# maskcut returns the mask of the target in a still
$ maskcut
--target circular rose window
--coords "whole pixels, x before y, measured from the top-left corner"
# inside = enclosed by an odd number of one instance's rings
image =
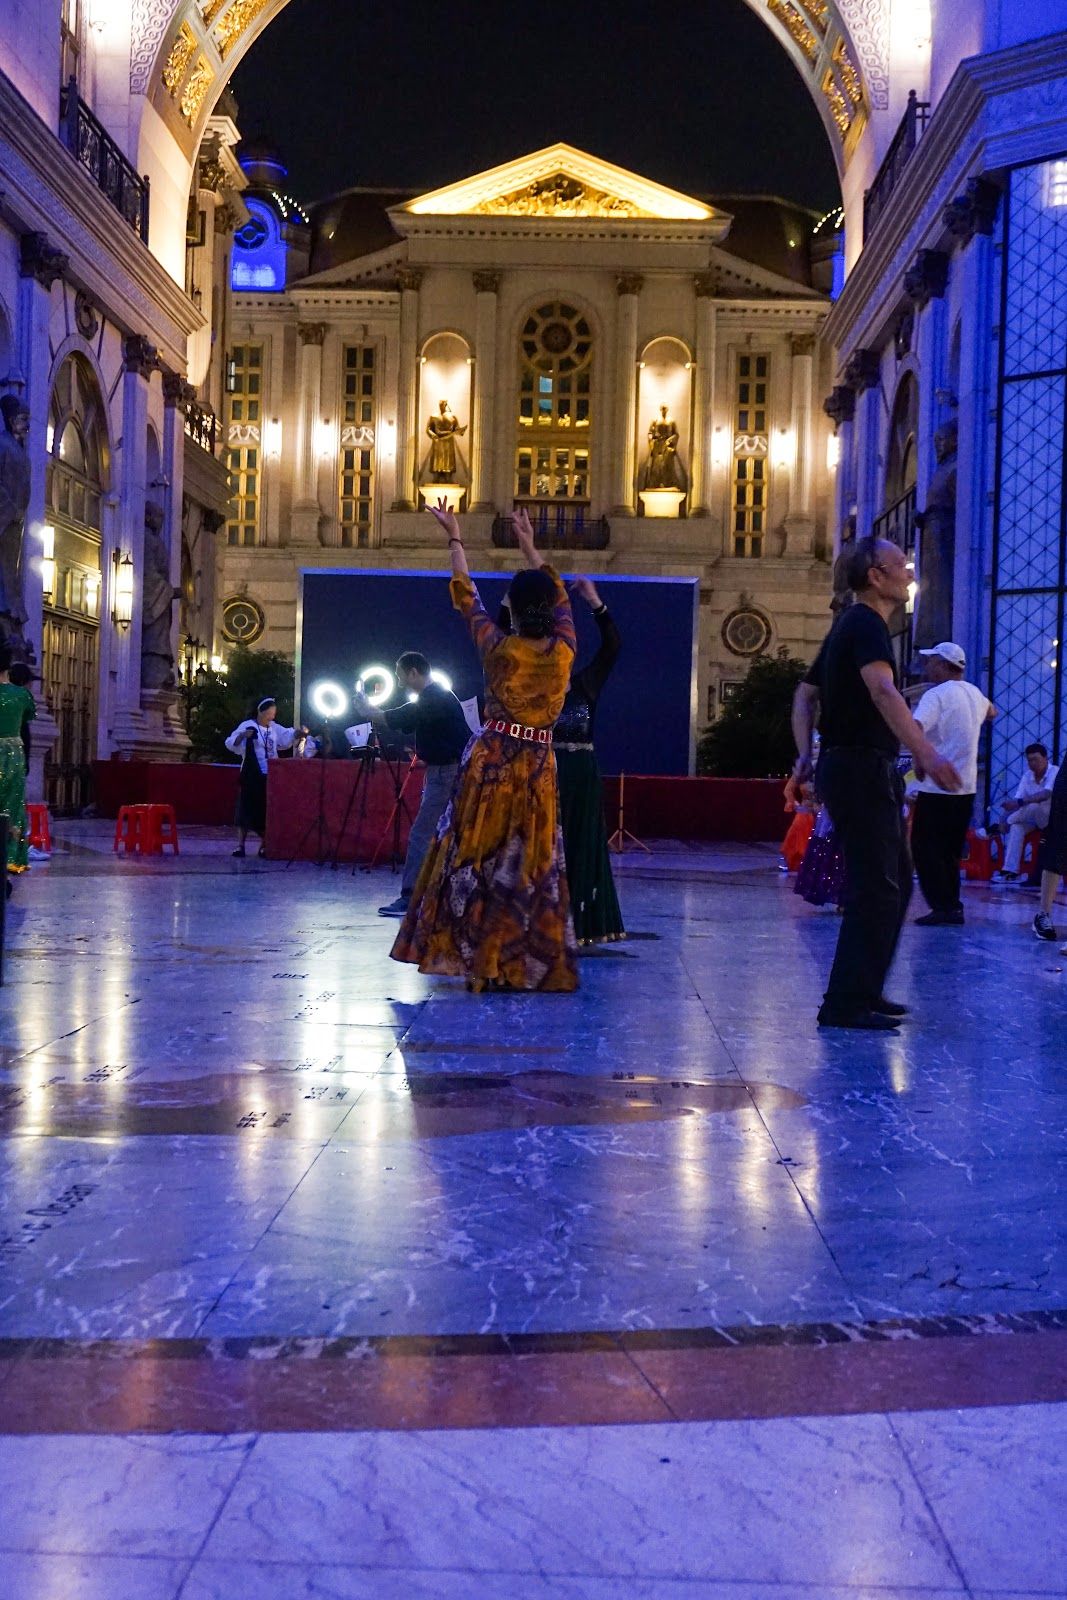
[[[258,640],[265,630],[265,617],[260,605],[246,597],[234,597],[223,603],[223,633],[230,642],[247,645]]]
[[[771,638],[771,625],[764,615],[750,608],[741,608],[730,613],[723,622],[722,637],[728,649],[736,655],[744,657],[755,656],[767,648]]]

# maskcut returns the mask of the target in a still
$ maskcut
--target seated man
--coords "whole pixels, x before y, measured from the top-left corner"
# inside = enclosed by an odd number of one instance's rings
[[[431,677],[430,663],[422,653],[411,651],[403,653],[396,663],[396,677],[401,688],[412,696],[412,700],[389,711],[378,710],[359,694],[354,698],[357,712],[376,727],[407,735],[426,768],[420,805],[411,826],[399,897],[378,910],[385,917],[402,917],[406,911],[424,859],[441,816],[452,794],[461,757],[471,734],[458,698]]]
[[[1050,763],[1046,747],[1037,741],[1027,746],[1025,752],[1026,766],[1014,798],[1002,803],[1007,826],[1007,839],[1003,869],[994,876],[993,882],[1002,884],[1018,881],[1025,839],[1028,831],[1043,831],[1048,826],[1053,787],[1059,769]]]

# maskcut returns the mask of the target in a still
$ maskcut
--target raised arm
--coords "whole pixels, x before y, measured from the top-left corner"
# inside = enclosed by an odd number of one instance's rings
[[[572,593],[580,595],[590,607],[600,635],[600,645],[592,661],[575,676],[584,694],[591,700],[597,699],[613,668],[621,648],[621,636],[606,604],[601,598],[592,580],[587,577],[577,579],[571,586]]]
[[[528,566],[532,568],[539,568],[545,565],[544,559],[536,548],[534,534],[527,510],[521,507],[517,512],[513,512],[510,518],[519,548]]]
[[[469,571],[458,519],[455,513],[449,510],[445,499],[440,499],[437,505],[427,507],[441,528],[446,532],[453,576],[469,578]]]

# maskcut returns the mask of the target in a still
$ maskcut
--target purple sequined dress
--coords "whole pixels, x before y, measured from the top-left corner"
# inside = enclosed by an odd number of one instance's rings
[[[794,892],[808,903],[817,906],[842,903],[844,887],[844,861],[837,847],[833,825],[827,810],[824,806],[820,811],[810,840],[796,878]]]

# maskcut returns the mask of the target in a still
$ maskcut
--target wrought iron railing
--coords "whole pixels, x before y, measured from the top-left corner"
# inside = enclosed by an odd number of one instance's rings
[[[868,238],[878,219],[884,211],[929,120],[931,108],[929,102],[920,102],[913,89],[909,94],[905,113],[874,179],[864,196],[863,217],[864,242]]]
[[[872,521],[871,536],[893,542],[902,549],[910,562],[915,561],[918,530],[916,515],[916,491],[913,486]],[[914,601],[910,599],[891,627],[898,666],[902,682],[914,675]]]
[[[214,455],[216,448],[218,429],[218,420],[212,409],[193,400],[186,403],[184,432],[189,438],[207,452]]]
[[[149,179],[138,175],[115,142],[79,95],[76,82],[72,77],[62,91],[60,113],[60,136],[65,146],[91,175],[98,187],[146,244],[148,240],[149,216]]]
[[[610,526],[607,517],[591,517],[586,508],[532,503],[526,505],[539,547],[546,550],[602,550],[608,547],[610,540]],[[505,549],[517,548],[517,543],[509,515],[499,515],[494,518],[492,529],[492,542],[495,547]]]

